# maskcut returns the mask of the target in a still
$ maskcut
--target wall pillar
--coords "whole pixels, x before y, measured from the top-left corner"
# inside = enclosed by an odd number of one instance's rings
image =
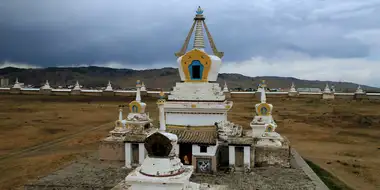
[[[128,168],[132,168],[131,164],[132,154],[131,147],[131,143],[125,143],[125,167]]]
[[[145,150],[144,143],[139,143],[139,164],[142,164],[145,158]]]
[[[176,144],[175,147],[175,153],[178,158],[179,156],[179,147],[180,149],[179,144]]]
[[[229,146],[229,165],[231,166],[235,166],[235,146]]]
[[[248,167],[249,169],[250,167],[250,154],[251,156],[250,150],[250,146],[244,146],[244,165]]]

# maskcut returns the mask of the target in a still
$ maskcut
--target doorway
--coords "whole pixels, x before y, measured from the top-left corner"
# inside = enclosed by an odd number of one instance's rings
[[[192,163],[192,144],[180,144],[179,147],[179,156],[181,160],[181,162],[185,165],[191,165]]]
[[[244,167],[244,147],[235,147],[235,167]]]
[[[228,146],[221,146],[220,145],[218,154],[219,166],[221,168],[225,168],[229,167],[229,150]]]
[[[130,163],[135,164],[139,164],[139,144],[132,144],[132,162]]]
[[[193,80],[201,80],[202,78],[203,68],[204,70],[203,66],[199,60],[193,60],[191,64],[189,66],[190,78]]]

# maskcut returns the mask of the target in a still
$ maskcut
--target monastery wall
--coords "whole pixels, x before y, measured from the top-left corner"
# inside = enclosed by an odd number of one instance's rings
[[[380,100],[380,93],[367,93],[366,95],[369,100]]]
[[[26,88],[20,89],[0,88],[0,94],[12,94],[35,95],[39,95],[43,94],[47,95],[64,96],[80,95],[83,96],[117,96],[134,97],[136,92],[136,91],[117,90],[111,91],[91,90],[85,89],[78,91],[73,91],[70,89],[55,89],[42,91],[38,88]],[[377,101],[380,100],[380,93],[365,93],[361,94],[349,93],[340,93],[336,92],[334,95],[334,99],[339,99],[354,100],[352,99],[361,100],[373,100]],[[258,96],[260,93],[250,92],[230,92],[232,98],[236,99],[237,98],[252,99]],[[297,96],[292,96],[292,98],[306,98],[323,99],[323,93],[299,92]],[[283,98],[290,97],[288,92],[267,92],[266,95],[269,98]],[[146,97],[159,98],[159,91],[142,91],[141,94],[142,97]],[[169,94],[169,92],[165,92],[165,94]]]

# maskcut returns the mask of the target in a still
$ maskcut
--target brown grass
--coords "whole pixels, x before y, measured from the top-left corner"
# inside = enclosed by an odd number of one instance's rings
[[[34,96],[20,96],[0,95],[0,167],[2,171],[0,175],[0,189],[14,189],[21,186],[29,180],[45,175],[74,159],[76,155],[96,151],[99,140],[106,136],[118,114],[117,108],[118,104],[127,104],[132,98],[120,97],[82,97]],[[380,172],[380,114],[378,110],[380,103],[361,102],[340,100],[330,101],[303,99],[276,98],[267,100],[274,105],[274,117],[279,126],[278,132],[288,137],[295,148],[305,157],[335,175],[354,189],[380,189],[380,178],[376,174]],[[256,100],[239,98],[234,100],[234,106],[229,116],[229,120],[249,128],[249,123],[252,119]],[[149,99],[147,109],[157,125],[157,108],[153,99]],[[32,151],[28,151],[30,147],[37,147]],[[20,154],[24,150],[28,150]]]

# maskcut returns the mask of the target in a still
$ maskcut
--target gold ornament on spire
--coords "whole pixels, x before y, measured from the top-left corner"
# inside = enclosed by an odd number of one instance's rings
[[[161,105],[165,104],[166,100],[165,99],[165,94],[162,89],[159,94],[160,97],[159,98],[157,101],[158,106],[159,105]]]

